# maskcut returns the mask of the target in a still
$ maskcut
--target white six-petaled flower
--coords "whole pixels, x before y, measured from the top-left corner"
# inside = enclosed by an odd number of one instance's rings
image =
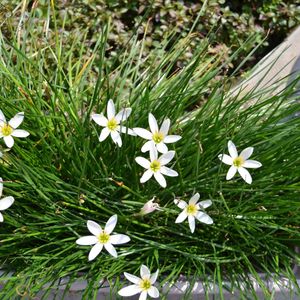
[[[158,289],[154,286],[153,285],[157,279],[159,271],[158,269],[155,273],[151,275],[149,270],[147,266],[143,265],[142,265],[140,270],[140,274],[141,278],[140,278],[136,276],[125,272],[124,274],[127,279],[134,284],[121,289],[118,293],[121,296],[132,296],[137,294],[140,293],[140,295],[139,300],[146,300],[148,295],[153,298],[157,298],[159,297],[159,293]]]
[[[148,160],[143,157],[136,157],[135,159],[137,163],[146,169],[148,170],[144,172],[144,173],[140,180],[141,184],[147,181],[154,175],[154,176],[156,180],[161,186],[165,188],[167,184],[165,179],[163,175],[174,177],[178,176],[177,172],[165,166],[167,164],[172,160],[175,154],[175,151],[170,151],[166,153],[165,153],[158,158],[158,153],[156,148],[152,145],[150,151],[150,161]]]
[[[225,154],[220,154],[218,157],[222,162],[226,164],[231,166],[228,171],[226,177],[227,181],[234,177],[237,171],[238,171],[241,176],[245,181],[246,183],[251,184],[252,182],[252,178],[250,174],[246,168],[258,168],[262,166],[263,165],[259,162],[254,160],[248,160],[248,159],[252,154],[254,149],[253,147],[249,147],[245,149],[238,155],[238,153],[236,147],[232,141],[228,141],[228,149],[230,156]]]
[[[93,235],[87,236],[82,237],[76,240],[77,245],[94,245],[90,251],[88,258],[89,261],[94,260],[101,251],[104,247],[113,257],[117,257],[117,253],[113,245],[123,244],[129,242],[130,238],[126,235],[122,234],[115,234],[111,235],[116,225],[117,221],[117,215],[112,215],[114,216],[110,217],[105,226],[104,231],[100,225],[93,221],[87,221],[87,225],[88,229]]]
[[[212,205],[212,201],[210,200],[205,200],[198,203],[197,203],[200,197],[199,193],[197,193],[191,197],[188,204],[184,201],[183,200],[175,199],[174,202],[177,206],[183,210],[179,215],[176,220],[175,223],[179,223],[183,222],[186,218],[188,218],[189,226],[192,233],[195,231],[195,219],[196,219],[203,223],[208,224],[212,224],[213,222],[212,218],[202,211],[200,211]]]
[[[26,138],[29,134],[27,131],[21,129],[17,129],[23,121],[24,117],[24,112],[20,112],[15,115],[8,123],[2,111],[0,109],[0,138],[4,138],[3,139],[5,143],[8,148],[12,148],[14,144],[14,137]]]
[[[1,211],[5,210],[11,206],[14,202],[14,198],[11,196],[7,196],[9,197],[4,197],[4,198],[0,200],[0,210]],[[3,181],[1,177],[0,179],[0,198],[2,197],[3,187]],[[0,222],[3,222],[3,216],[0,212]]]
[[[123,126],[121,123],[125,121],[130,115],[132,110],[131,108],[125,108],[116,114],[115,111],[115,107],[114,103],[110,98],[107,105],[107,118],[102,114],[92,114],[91,118],[100,126],[104,127],[101,132],[99,137],[99,141],[102,142],[110,135],[114,143],[116,143],[120,148],[122,145],[122,141],[120,133],[127,133],[131,135],[136,135],[133,130]]]
[[[176,142],[181,139],[181,136],[177,135],[168,135],[168,133],[170,125],[170,119],[165,119],[159,129],[157,122],[154,116],[153,116],[150,112],[148,118],[149,126],[151,131],[145,130],[147,129],[136,127],[138,128],[133,128],[134,132],[139,136],[149,141],[143,145],[143,146],[141,150],[142,152],[146,152],[151,150],[152,145],[156,146],[157,150],[161,153],[165,153],[168,152],[168,148],[167,148],[166,144]]]

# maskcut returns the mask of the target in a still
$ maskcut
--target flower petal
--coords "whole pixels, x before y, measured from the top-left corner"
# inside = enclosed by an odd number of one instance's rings
[[[1,109],[0,111],[0,122],[6,123],[6,119]]]
[[[154,175],[155,178],[158,183],[164,188],[167,186],[166,181],[163,175],[159,172],[155,172]]]
[[[198,220],[203,223],[208,224],[213,224],[213,222],[212,218],[205,213],[203,212],[198,212],[196,216],[197,220]]]
[[[115,117],[115,107],[114,103],[112,99],[111,98],[108,102],[107,107],[107,116],[109,120]]]
[[[143,157],[136,157],[135,160],[139,165],[146,169],[149,169],[150,167],[150,162],[146,159]]]
[[[210,200],[206,200],[199,202],[199,205],[202,207],[200,208],[204,208],[204,209],[212,205],[212,201]]]
[[[108,120],[102,113],[100,114],[92,114],[91,116],[92,120],[96,122],[99,125],[103,127],[106,127],[108,122]]]
[[[5,143],[8,148],[12,148],[14,144],[14,140],[12,136],[4,136],[4,138],[3,138]]]
[[[237,157],[238,157],[238,155],[236,147],[232,141],[228,141],[228,150],[230,155],[233,159]]]
[[[120,148],[122,145],[122,140],[120,135],[118,131],[111,131],[111,137],[114,143],[116,143]]]
[[[129,273],[125,272],[124,273],[124,274],[127,279],[128,280],[133,283],[139,285],[139,284],[141,281],[142,280],[138,277]]]
[[[151,170],[147,170],[140,179],[140,183],[144,183],[150,179],[152,177],[153,173]]]
[[[201,194],[197,193],[193,195],[189,201],[189,204],[196,204],[200,197],[200,195]]]
[[[88,260],[90,261],[96,258],[100,252],[101,252],[103,248],[103,244],[97,243],[91,248],[91,249],[89,253]]]
[[[97,237],[93,235],[94,236],[85,236],[80,238],[76,240],[76,244],[81,245],[93,245],[97,243],[98,243],[98,239]]]
[[[243,165],[244,168],[258,168],[262,166],[263,165],[259,162],[254,160],[246,160]]]
[[[119,126],[117,130],[121,132],[132,136],[136,136],[136,133],[131,129],[127,127],[123,126]]]
[[[175,151],[170,151],[164,154],[158,159],[162,165],[166,165],[167,164],[172,160],[175,155]]]
[[[93,221],[89,220],[88,219],[87,224],[88,229],[93,235],[98,236],[101,232],[102,234],[102,229],[100,225]]]
[[[155,160],[157,160],[158,156],[158,153],[154,143],[152,144],[151,145],[150,151],[149,155],[150,153],[150,158],[151,162]]]
[[[24,116],[24,112],[20,112],[16,114],[8,123],[13,129],[15,129],[23,122]]]
[[[228,171],[226,176],[226,180],[231,180],[229,179],[233,178],[237,171],[237,168],[235,166],[231,166]]]
[[[2,211],[10,207],[14,202],[14,198],[11,196],[7,196],[9,197],[6,197],[0,200],[0,210]]]
[[[0,212],[0,222],[3,222],[4,220],[3,216]]]
[[[135,127],[137,128],[133,128],[133,131],[139,136],[143,138],[148,140],[152,140],[152,133],[149,131],[143,128],[141,128]]]
[[[151,284],[154,284],[156,281],[158,276],[159,270],[158,268],[157,271],[150,276],[150,280]]]
[[[142,291],[142,293],[140,295],[139,300],[146,300],[147,299],[147,295],[148,295],[147,291]]]
[[[218,158],[224,163],[228,165],[232,165],[233,164],[233,160],[232,157],[231,157],[228,155],[224,154],[220,154],[219,156],[218,154]]]
[[[116,214],[112,216],[108,219],[108,220],[105,226],[104,230],[107,234],[111,234],[113,231],[117,223],[117,216]]]
[[[173,143],[179,141],[182,137],[178,135],[169,135],[165,137],[164,140],[165,143]]]
[[[130,115],[132,111],[132,109],[130,108],[125,108],[123,109],[119,112],[118,113],[115,117],[115,118],[117,121],[119,123],[126,120]]]
[[[150,271],[148,267],[144,265],[142,265],[140,269],[140,275],[142,279],[146,279],[144,278],[150,279]]]
[[[180,223],[184,221],[185,221],[185,220],[187,217],[188,216],[185,210],[180,213],[175,221],[175,223]]]
[[[118,257],[118,255],[113,245],[109,243],[105,243],[104,246],[107,251],[108,251],[110,255],[116,258]]]
[[[163,166],[162,166],[160,170],[161,173],[167,176],[173,177],[177,177],[178,175],[179,174],[175,171],[167,167]]]
[[[24,138],[28,136],[29,136],[29,132],[28,132],[25,130],[19,129],[14,130],[11,134],[11,135],[15,137]]]
[[[249,147],[245,149],[240,153],[240,156],[245,160],[247,160],[252,154],[254,149],[253,147]]]
[[[168,151],[168,147],[162,142],[161,142],[157,144],[156,145],[158,152],[163,153],[167,153]]]
[[[124,244],[129,242],[130,241],[130,237],[126,235],[122,234],[115,234],[110,236],[110,240],[109,240],[111,244],[115,245],[120,244]]]
[[[159,292],[158,290],[155,286],[151,286],[149,290],[148,291],[149,296],[153,298],[158,298],[159,296]]]
[[[148,151],[150,151],[151,147],[153,147],[154,143],[152,140],[150,141],[148,141],[142,146],[141,151],[144,153]]]
[[[168,133],[170,125],[170,118],[169,120],[168,118],[164,120],[161,126],[160,130],[161,134],[162,132],[165,137]]]
[[[194,216],[188,216],[188,220],[190,229],[193,234],[195,230],[195,220]]]
[[[141,292],[141,288],[137,285],[132,285],[125,287],[121,289],[118,293],[120,296],[132,296],[137,294]]]
[[[175,206],[176,204],[179,208],[184,209],[187,205],[188,204],[184,201],[179,199],[174,199]]]
[[[158,127],[157,122],[154,116],[150,113],[149,112],[148,119],[148,120],[151,132],[154,134],[154,133],[158,132]]]
[[[246,169],[242,167],[240,167],[239,169],[238,167],[238,171],[241,176],[245,181],[246,183],[251,184],[252,182],[252,178],[250,174],[247,169]]]
[[[101,142],[105,140],[108,136],[110,132],[110,130],[106,127],[104,128],[103,128],[99,137],[99,141]]]

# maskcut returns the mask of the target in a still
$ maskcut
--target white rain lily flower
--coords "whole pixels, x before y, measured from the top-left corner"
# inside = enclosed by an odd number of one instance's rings
[[[101,132],[99,137],[99,141],[102,142],[110,135],[114,143],[116,143],[120,148],[122,145],[122,141],[120,133],[127,133],[131,135],[136,135],[133,130],[123,126],[122,123],[120,126],[120,123],[125,121],[130,115],[132,110],[131,108],[126,108],[122,110],[116,114],[115,111],[115,107],[114,103],[110,98],[107,105],[107,118],[102,114],[92,114],[91,118],[100,126],[104,127]]]
[[[12,148],[14,144],[14,138],[12,137],[17,137],[24,138],[30,135],[27,131],[21,129],[17,129],[23,121],[24,117],[24,112],[20,112],[15,115],[8,123],[2,111],[0,109],[0,138],[3,138],[5,143],[8,148]]]
[[[5,197],[0,200],[0,211],[6,210],[8,208],[14,203],[14,198],[11,196],[7,196],[9,197]],[[2,197],[3,187],[3,181],[1,177],[0,179],[0,198]],[[0,212],[0,222],[3,222],[3,216]]]
[[[141,278],[138,277],[134,275],[124,272],[125,277],[131,282],[135,284],[128,286],[121,289],[118,293],[121,296],[132,296],[141,293],[139,299],[140,300],[146,300],[148,295],[153,298],[157,298],[159,297],[159,293],[158,289],[154,286],[153,285],[157,279],[159,271],[158,269],[154,274],[150,274],[150,271],[147,266],[143,265],[142,265],[140,269],[140,274]]]
[[[150,155],[150,161],[146,159],[143,157],[136,157],[135,159],[137,163],[146,169],[148,170],[144,172],[144,173],[140,180],[141,184],[147,181],[154,175],[155,178],[158,183],[164,188],[167,186],[166,181],[163,175],[173,177],[179,176],[177,172],[165,166],[167,164],[172,160],[175,154],[175,151],[170,151],[162,155],[158,158],[158,154],[157,149],[153,146],[151,146]]]
[[[191,197],[188,204],[184,201],[183,200],[175,199],[174,202],[177,206],[183,210],[179,215],[176,220],[175,223],[179,223],[183,222],[187,218],[188,218],[189,226],[192,233],[195,231],[195,219],[196,219],[201,222],[207,224],[212,224],[213,222],[212,218],[202,211],[200,211],[212,205],[212,201],[210,200],[205,200],[198,203],[197,203],[200,197],[199,193],[197,193]]]
[[[158,203],[154,203],[155,197],[152,198],[152,199],[145,203],[140,212],[141,215],[145,215],[150,213],[156,210],[160,210],[161,211],[160,207]]]
[[[258,168],[262,166],[263,165],[259,162],[254,160],[248,160],[248,159],[252,154],[254,149],[253,147],[249,147],[245,149],[238,155],[238,153],[236,147],[232,141],[228,141],[228,149],[230,156],[225,154],[221,154],[217,157],[224,163],[231,166],[228,171],[226,177],[227,181],[233,178],[237,171],[238,171],[241,176],[245,181],[246,183],[251,184],[252,182],[252,178],[250,174],[246,168]]]
[[[144,144],[141,150],[142,152],[146,152],[151,150],[152,145],[155,145],[157,149],[160,153],[167,153],[168,151],[166,144],[176,142],[181,139],[181,136],[177,135],[168,135],[168,133],[170,125],[170,119],[166,119],[165,118],[159,130],[157,122],[154,116],[150,113],[149,114],[148,119],[149,125],[151,132],[145,129],[141,128],[133,128],[134,132],[139,136],[149,141]]]
[[[87,223],[88,230],[94,235],[86,236],[82,237],[76,240],[77,245],[94,245],[90,251],[88,258],[89,261],[95,259],[102,250],[103,246],[113,257],[117,257],[117,253],[113,245],[123,244],[129,242],[130,238],[126,235],[122,234],[115,234],[111,235],[111,234],[115,227],[117,222],[117,215],[112,215],[114,216],[110,217],[105,226],[104,231],[100,225],[93,221],[88,220]]]

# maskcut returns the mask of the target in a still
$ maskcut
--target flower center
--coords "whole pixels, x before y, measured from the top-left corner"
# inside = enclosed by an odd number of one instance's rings
[[[98,237],[99,242],[103,244],[105,244],[109,241],[110,237],[108,234],[103,231]]]
[[[150,289],[151,285],[151,283],[149,279],[142,279],[140,283],[140,288],[144,291],[146,291]]]
[[[156,172],[160,170],[161,166],[160,162],[156,160],[155,159],[152,163],[151,161],[150,168],[153,172]]]
[[[107,124],[108,129],[112,131],[114,131],[116,128],[118,124],[117,120],[114,118],[113,118],[109,120]]]
[[[11,135],[12,131],[13,133],[13,128],[8,124],[4,124],[1,129],[1,131],[4,136],[8,136]]]
[[[164,137],[164,135],[160,132],[155,132],[152,137],[153,141],[157,144],[163,141]]]
[[[233,165],[236,167],[240,167],[244,164],[245,160],[241,157],[239,156],[233,160]]]
[[[197,213],[198,210],[195,204],[189,204],[186,209],[187,214],[193,216]]]

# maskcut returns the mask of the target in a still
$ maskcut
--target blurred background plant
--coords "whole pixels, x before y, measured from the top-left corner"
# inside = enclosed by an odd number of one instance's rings
[[[61,29],[60,34],[64,37],[63,42],[69,46],[76,35],[86,35],[83,39],[92,49],[104,25],[111,19],[112,23],[108,41],[108,48],[107,55],[116,57],[119,50],[124,48],[133,34],[137,31],[139,38],[145,38],[143,55],[145,56],[154,48],[160,48],[164,40],[172,35],[169,44],[169,48],[181,38],[187,36],[191,28],[196,35],[185,52],[177,61],[177,68],[181,68],[191,58],[193,50],[201,41],[205,37],[212,39],[208,50],[213,57],[216,53],[221,53],[224,64],[223,73],[233,70],[249,53],[255,46],[263,44],[254,54],[248,57],[247,62],[243,67],[242,71],[248,69],[282,41],[295,26],[300,23],[300,4],[298,0],[268,0],[264,1],[256,0],[198,0],[181,1],[161,0],[148,1],[144,0],[64,0],[55,2],[57,26]],[[36,23],[36,31],[40,25],[49,39],[55,39],[52,34],[53,24],[45,22],[50,9],[50,0],[32,0],[28,1],[8,0],[2,0],[0,12],[1,28],[2,32],[9,38],[13,28],[22,27],[23,23],[28,21],[29,13],[33,12],[29,21]],[[256,34],[256,39],[250,44],[242,44],[251,34]],[[232,61],[227,59],[236,49],[240,49],[240,54]],[[203,12],[195,25],[194,25],[201,8]],[[88,58],[93,50],[85,54]],[[16,18],[22,14],[22,19]]]

